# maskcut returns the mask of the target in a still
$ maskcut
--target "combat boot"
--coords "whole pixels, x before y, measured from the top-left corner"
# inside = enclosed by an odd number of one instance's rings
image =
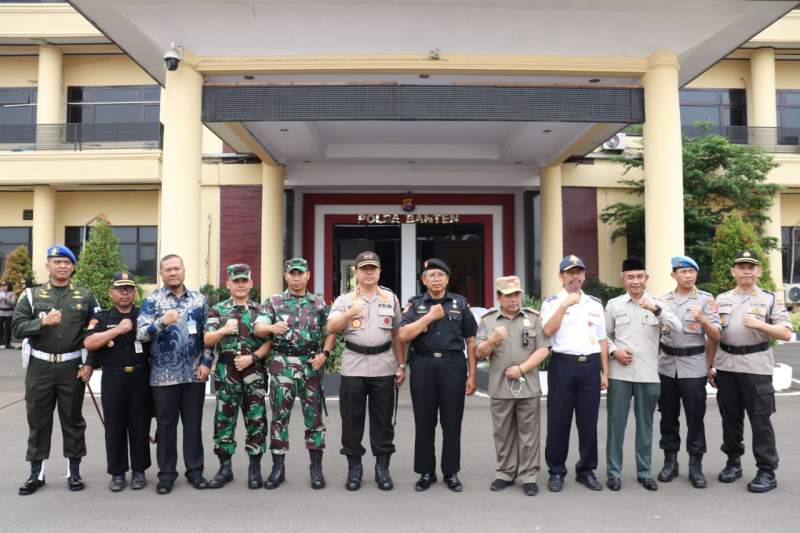
[[[725,467],[720,473],[718,477],[719,481],[723,483],[730,483],[742,477],[742,471],[740,457],[729,457],[729,458]]]
[[[250,461],[248,471],[248,487],[251,489],[257,489],[263,487],[263,480],[261,470],[261,462],[262,454],[248,456]]]
[[[220,457],[220,468],[213,478],[208,483],[208,488],[215,489],[221,488],[229,482],[233,480],[233,476],[231,459],[230,457]]]
[[[32,494],[41,487],[45,485],[45,477],[42,471],[43,462],[40,460],[38,461],[31,461],[31,468],[30,475],[18,490],[19,495],[28,495]]]
[[[389,469],[390,459],[390,455],[386,454],[387,455],[380,455],[376,457],[375,474],[375,480],[380,490],[393,490],[393,482],[390,475]]]
[[[81,458],[69,458],[69,474],[67,480],[69,491],[81,491],[85,487],[80,475],[80,468]]]
[[[272,454],[273,463],[272,468],[264,487],[266,489],[276,489],[285,479],[285,463],[284,465],[285,455],[281,454],[276,454]]]
[[[689,472],[689,479],[693,487],[698,488],[706,488],[707,482],[702,470],[702,455],[690,455]]]
[[[677,451],[664,450],[665,458],[664,465],[658,476],[658,480],[662,482],[669,482],[679,475],[679,466],[677,462]]]
[[[350,491],[354,491],[359,489],[362,481],[363,471],[361,456],[353,455],[347,455],[348,464],[348,468],[345,488]]]
[[[322,469],[322,464],[323,450],[309,450],[310,460],[310,467],[309,469],[310,473],[311,487],[314,489],[321,489],[325,487],[325,481]]]

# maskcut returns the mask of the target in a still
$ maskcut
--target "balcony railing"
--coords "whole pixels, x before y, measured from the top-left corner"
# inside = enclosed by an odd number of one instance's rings
[[[745,144],[758,146],[769,152],[800,153],[800,128],[794,127],[780,127],[776,128],[764,127],[736,126],[721,126],[699,127],[683,125],[681,130],[686,137],[695,138],[710,135],[720,135],[737,144]]]
[[[75,151],[101,149],[158,149],[162,147],[163,132],[162,125],[157,122],[147,123],[83,124],[0,125],[0,150],[11,151],[55,150],[71,150]]]

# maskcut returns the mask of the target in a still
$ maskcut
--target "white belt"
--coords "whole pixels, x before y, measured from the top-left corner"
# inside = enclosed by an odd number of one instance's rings
[[[81,357],[81,350],[77,350],[69,353],[52,354],[34,349],[31,349],[31,355],[35,358],[53,363],[57,363],[69,361]]]

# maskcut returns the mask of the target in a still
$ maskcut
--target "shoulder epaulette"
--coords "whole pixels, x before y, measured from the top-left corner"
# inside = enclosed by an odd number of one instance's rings
[[[697,294],[700,294],[713,297],[713,296],[710,292],[699,289],[696,289]]]
[[[602,305],[602,300],[592,295],[587,295],[589,298],[593,300]]]
[[[764,292],[771,295],[775,296],[775,292],[768,290],[764,289],[760,289]]]
[[[499,312],[499,308],[497,307],[493,307],[489,309],[481,315],[481,319],[490,315],[491,314]]]
[[[524,311],[532,313],[537,316],[541,315],[539,314],[541,313],[537,310],[533,308],[529,307],[524,307],[523,310]]]
[[[549,302],[553,301],[557,299],[558,295],[553,295],[549,297],[548,297],[543,301],[548,302]]]

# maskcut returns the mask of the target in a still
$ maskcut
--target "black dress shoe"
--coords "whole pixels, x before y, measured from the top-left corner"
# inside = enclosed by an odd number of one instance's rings
[[[134,490],[139,490],[143,489],[146,485],[146,479],[144,471],[138,471],[134,470],[132,475],[131,484],[131,488]]]
[[[534,482],[529,483],[523,483],[523,489],[525,496],[536,496],[539,490],[538,485]]]
[[[490,491],[501,491],[514,484],[514,481],[508,481],[500,479],[495,479],[490,485]]]
[[[607,483],[606,484],[609,489],[613,491],[619,491],[621,488],[621,482],[620,478],[612,477],[611,477],[607,479]]]
[[[80,474],[80,466],[81,458],[69,458],[69,465],[68,469],[69,473],[67,479],[67,483],[69,491],[82,491],[85,487]]]
[[[421,474],[415,485],[415,491],[419,492],[427,490],[431,485],[437,481],[436,473],[427,473]]]
[[[459,492],[463,491],[463,484],[458,478],[456,474],[452,474],[454,475],[444,477],[444,480],[450,490],[454,492]]]
[[[596,491],[602,491],[602,485],[596,477],[594,473],[589,471],[576,476],[576,480],[583,485],[591,490]]]
[[[31,461],[31,471],[29,476],[23,484],[19,487],[18,492],[19,495],[28,495],[32,494],[45,485],[45,477],[42,472],[42,461]]]
[[[729,459],[724,469],[720,473],[718,477],[719,481],[723,483],[729,483],[733,482],[742,477],[743,473],[742,472],[741,464],[740,460],[731,460]]]
[[[157,485],[157,493],[160,495],[164,495],[168,494],[172,491],[174,483],[169,481],[160,480]]]
[[[747,487],[750,492],[757,493],[764,493],[776,488],[777,486],[777,481],[773,471],[763,469],[759,469],[756,476],[752,481],[748,483]]]
[[[125,488],[126,484],[126,480],[124,475],[113,475],[110,483],[109,488],[111,492],[117,492],[121,491]]]
[[[188,478],[188,480],[193,487],[194,488],[200,490],[209,488],[208,480],[200,474]]]
[[[658,487],[656,480],[651,477],[646,478],[637,478],[640,484],[646,489],[652,491],[657,491]]]
[[[548,488],[550,492],[560,492],[563,488],[564,476],[556,474],[555,475],[551,475],[548,481]]]

